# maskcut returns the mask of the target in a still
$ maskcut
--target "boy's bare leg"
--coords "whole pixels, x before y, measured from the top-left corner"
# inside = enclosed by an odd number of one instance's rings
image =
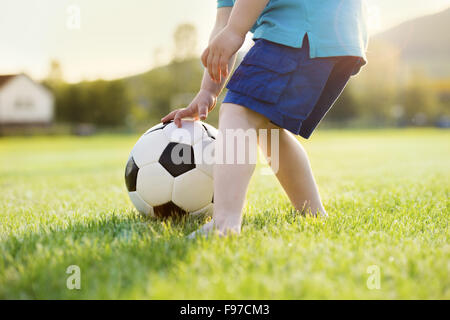
[[[278,157],[279,167],[276,175],[295,208],[301,212],[315,214],[319,211],[321,216],[328,216],[322,204],[316,183],[314,179],[306,152],[297,139],[285,129],[280,129],[269,122],[267,118],[251,110],[238,105],[226,103],[221,106],[219,121],[219,131],[224,136],[223,147],[226,147],[226,129],[241,130],[256,130],[255,134],[261,129],[268,129],[267,140],[267,148],[262,148],[265,155],[270,157],[271,143],[270,129],[279,130],[279,152]],[[244,206],[248,185],[256,164],[248,162],[244,164],[214,164],[214,212],[213,219],[190,237],[194,237],[197,233],[206,234],[215,229],[221,234],[240,233],[242,218],[242,211]],[[256,151],[256,144],[246,144],[246,161],[250,160],[248,154]],[[237,150],[234,148],[235,155]]]
[[[270,130],[274,129],[279,131],[279,142],[278,169],[276,176],[287,194],[294,207],[303,213],[316,215],[319,210],[321,216],[328,216],[322,204],[317,185],[315,181],[307,154],[300,142],[288,131],[270,123],[267,127],[268,131],[267,136],[267,150],[261,143],[262,150],[266,157],[271,157],[271,137]]]
[[[267,119],[261,115],[251,110],[235,104],[225,103],[221,106],[219,118],[219,131],[223,138],[222,148],[223,152],[222,162],[214,164],[214,212],[212,221],[201,228],[198,233],[207,233],[214,228],[221,235],[233,233],[239,234],[241,227],[243,209],[247,192],[248,185],[255,168],[256,161],[251,161],[251,155],[257,155],[257,133],[259,128],[267,125]],[[234,140],[234,159],[233,163],[227,163],[226,155],[230,150],[226,148],[227,144],[231,139]],[[237,141],[231,133],[240,134],[238,139],[242,139],[242,133],[247,132],[251,138],[246,137],[245,150],[239,149]],[[238,152],[245,152],[245,163],[241,164],[236,163]],[[220,152],[220,142],[216,147],[216,152]]]

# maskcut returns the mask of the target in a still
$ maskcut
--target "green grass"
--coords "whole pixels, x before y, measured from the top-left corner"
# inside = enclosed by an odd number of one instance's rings
[[[202,221],[191,219],[184,223],[156,221],[142,218],[133,210],[124,186],[123,173],[128,154],[137,137],[128,136],[0,138],[0,298],[39,299],[118,298],[187,299],[301,299],[306,298],[373,299],[450,298],[449,197],[450,165],[450,131],[430,129],[404,130],[341,130],[320,131],[304,144],[310,155],[313,168],[330,218],[325,221],[298,217],[273,176],[262,175],[259,167],[252,182],[246,207],[242,234],[239,238],[186,240],[184,236],[196,228]],[[67,290],[66,285],[66,267],[77,264],[81,269],[81,290]],[[369,276],[366,268],[376,264],[380,269],[380,290],[369,290],[366,283]]]

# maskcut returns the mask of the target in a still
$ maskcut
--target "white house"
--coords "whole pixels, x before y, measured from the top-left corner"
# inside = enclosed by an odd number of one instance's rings
[[[0,75],[0,127],[15,126],[42,125],[48,125],[52,122],[54,114],[54,98],[52,92],[42,85],[34,81],[25,74],[18,74],[16,75]]]

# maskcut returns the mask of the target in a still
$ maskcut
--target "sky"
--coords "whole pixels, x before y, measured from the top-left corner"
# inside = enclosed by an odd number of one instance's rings
[[[111,79],[143,72],[151,68],[168,62],[173,52],[173,32],[180,23],[191,23],[196,26],[198,33],[198,53],[207,45],[209,33],[214,23],[216,0],[0,0],[0,74],[7,74],[24,72],[39,81],[47,76],[51,59],[57,59],[62,65],[64,78],[70,82],[100,78]],[[402,22],[416,17],[441,11],[450,6],[450,0],[366,0],[369,10],[369,22],[372,34],[385,30]]]

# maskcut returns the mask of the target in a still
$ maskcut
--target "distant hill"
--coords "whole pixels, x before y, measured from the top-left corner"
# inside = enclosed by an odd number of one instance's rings
[[[420,67],[433,76],[440,77],[450,77],[450,8],[436,14],[424,16],[401,24],[373,37],[371,41],[375,43],[379,41],[386,42],[391,45],[396,47],[400,50],[401,58],[408,64],[413,67]]]
[[[183,107],[190,103],[198,91],[203,73],[203,68],[198,58],[194,58],[182,61],[174,62],[167,65],[155,68],[143,73],[122,79],[127,87],[132,100],[136,106],[139,106],[152,112],[151,116],[158,119],[169,112],[173,107]]]

